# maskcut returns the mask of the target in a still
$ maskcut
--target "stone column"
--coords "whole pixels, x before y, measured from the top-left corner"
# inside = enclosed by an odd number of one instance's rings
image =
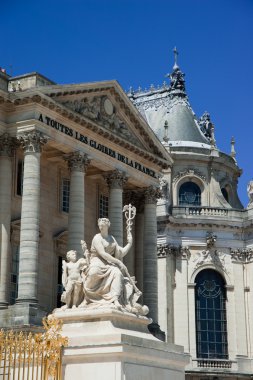
[[[122,212],[123,208],[123,202],[122,197],[123,191],[123,187],[127,180],[125,173],[116,170],[104,176],[105,179],[109,187],[109,208],[108,212],[110,221],[111,223],[110,232],[114,237],[120,246],[123,246],[123,216]]]
[[[9,301],[10,269],[10,261],[11,257],[10,248],[10,233],[11,211],[12,178],[12,159],[13,151],[16,145],[15,139],[10,137],[7,132],[0,137],[0,229],[1,238],[0,243],[0,309],[7,308]]]
[[[87,155],[79,152],[74,152],[65,156],[64,159],[67,160],[70,171],[70,193],[69,206],[68,229],[68,250],[72,249],[77,251],[78,257],[82,257],[83,254],[80,243],[81,240],[85,240],[85,174],[88,166],[90,162]]]
[[[144,254],[143,261],[143,302],[148,306],[150,311],[149,315],[153,320],[154,324],[158,322],[158,291],[157,276],[158,278],[157,269],[157,231],[156,208],[157,200],[159,196],[160,192],[157,188],[153,187],[149,187],[145,192],[144,217],[144,235],[143,250]]]
[[[40,159],[42,146],[48,141],[42,133],[35,131],[31,132],[27,132],[20,136],[19,139],[24,150],[24,166],[23,189],[22,203],[21,220],[20,245],[20,258],[17,303],[25,303],[38,304],[37,293],[38,271],[38,251],[39,235],[40,213]]]

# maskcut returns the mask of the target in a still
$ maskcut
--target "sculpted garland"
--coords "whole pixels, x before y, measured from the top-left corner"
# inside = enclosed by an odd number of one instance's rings
[[[137,288],[134,277],[131,277],[126,266],[122,262],[123,257],[128,253],[132,245],[132,237],[131,228],[136,212],[135,208],[131,204],[124,206],[123,211],[125,213],[127,230],[127,243],[125,247],[120,247],[114,237],[108,233],[110,225],[109,219],[105,218],[98,219],[98,225],[100,232],[93,237],[90,250],[88,250],[85,241],[81,241],[84,258],[77,260],[76,251],[71,250],[66,254],[67,261],[63,261],[62,283],[65,290],[62,295],[61,300],[65,304],[61,309],[66,310],[78,308],[91,309],[103,308],[107,307],[129,312],[138,315],[147,315],[149,310],[147,306],[143,306],[137,302],[142,293]]]

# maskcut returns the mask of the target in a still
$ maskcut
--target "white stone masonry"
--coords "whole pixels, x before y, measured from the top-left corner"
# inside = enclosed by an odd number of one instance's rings
[[[157,200],[159,196],[159,189],[153,187],[149,187],[145,192],[144,217],[144,244],[143,250],[144,254],[143,261],[143,271],[144,275],[143,282],[143,302],[148,306],[150,311],[149,315],[153,320],[154,323],[157,323],[158,319],[158,310],[157,301],[158,297],[157,270],[157,234],[156,211]]]
[[[21,221],[20,244],[20,261],[18,287],[18,296],[17,303],[28,303],[35,304],[38,302],[37,295],[38,273],[38,253],[39,235],[40,213],[40,159],[42,146],[48,141],[42,133],[35,131],[27,132],[20,136],[19,139],[24,150],[24,167],[23,190],[22,202]]]
[[[123,218],[122,214],[123,204],[123,197],[122,199],[123,191],[123,187],[127,180],[125,173],[116,170],[104,176],[105,179],[109,187],[109,207],[108,214],[111,224],[110,230],[112,235],[116,240],[120,246],[123,246]]]
[[[68,164],[70,171],[70,194],[69,207],[68,230],[68,250],[73,250],[77,251],[78,257],[81,257],[83,254],[80,243],[81,240],[85,240],[85,174],[90,161],[87,155],[79,152],[74,152],[64,157],[68,162]]]
[[[6,132],[0,138],[0,220],[1,232],[0,255],[0,308],[7,308],[9,301],[9,294],[10,272],[10,233],[11,211],[12,178],[12,160],[11,158],[16,144],[15,139],[10,137]]]

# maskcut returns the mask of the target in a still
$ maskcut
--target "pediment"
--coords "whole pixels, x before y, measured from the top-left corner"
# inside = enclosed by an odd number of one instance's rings
[[[129,119],[129,115],[124,114],[124,112],[117,103],[111,94],[105,94],[99,95],[95,94],[83,95],[67,95],[55,98],[55,100],[60,103],[65,107],[88,119],[101,127],[106,129],[120,138],[132,143],[139,148],[146,149],[148,148],[143,138],[139,135],[134,126]]]
[[[172,158],[165,148],[158,139],[152,130],[117,82],[113,81],[80,84],[41,86],[27,91],[23,91],[13,94],[13,107],[17,107],[31,103],[39,103],[62,116],[90,129],[137,154],[139,154],[147,159],[160,165],[165,168],[172,163]]]

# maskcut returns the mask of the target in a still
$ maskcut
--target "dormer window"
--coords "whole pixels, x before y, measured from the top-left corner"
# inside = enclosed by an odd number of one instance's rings
[[[179,190],[179,205],[185,206],[183,205],[194,206],[200,206],[201,204],[201,191],[198,185],[193,182],[186,182],[181,185],[181,186]]]
[[[221,191],[223,196],[228,203],[229,203],[229,199],[228,190],[227,192],[226,188],[222,188]]]

